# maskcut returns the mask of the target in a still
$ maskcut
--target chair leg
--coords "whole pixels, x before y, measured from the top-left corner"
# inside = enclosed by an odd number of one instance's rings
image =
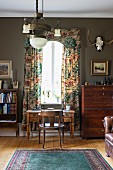
[[[45,143],[45,129],[44,131],[44,145]]]
[[[40,143],[40,128],[39,130],[39,145]]]
[[[43,130],[43,148],[44,150],[45,140],[45,130]]]
[[[62,130],[62,141],[64,144],[64,127]]]
[[[111,157],[107,154],[106,155],[107,157]]]
[[[59,138],[60,144],[60,148],[62,148],[61,135],[61,130],[60,127],[58,131],[59,133]]]
[[[70,122],[70,137],[72,134],[72,126]]]

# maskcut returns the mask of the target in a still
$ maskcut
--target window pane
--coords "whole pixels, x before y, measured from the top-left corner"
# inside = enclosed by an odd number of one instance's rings
[[[62,53],[62,49],[63,45],[61,43],[53,41],[51,41],[47,43],[47,44],[43,49],[43,57],[42,74],[42,88],[41,103],[61,103],[61,71]]]

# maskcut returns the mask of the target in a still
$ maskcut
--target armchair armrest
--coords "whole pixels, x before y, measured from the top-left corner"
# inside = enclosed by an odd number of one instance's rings
[[[105,134],[109,133],[113,133],[113,116],[106,116],[104,119],[104,124],[105,130]]]

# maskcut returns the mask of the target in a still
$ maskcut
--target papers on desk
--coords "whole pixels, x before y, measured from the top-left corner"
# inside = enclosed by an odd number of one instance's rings
[[[47,110],[53,110],[55,108],[47,108]]]
[[[57,109],[51,108],[49,109],[50,108],[46,109],[36,110],[27,110],[26,112],[33,113],[37,112],[35,113],[39,112],[40,113],[42,111],[64,111],[61,109]]]

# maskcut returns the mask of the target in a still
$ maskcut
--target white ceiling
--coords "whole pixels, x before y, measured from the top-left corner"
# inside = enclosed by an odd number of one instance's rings
[[[89,18],[113,18],[113,0],[38,0],[39,4],[38,6],[39,10],[38,9],[39,13],[42,9],[43,13],[43,16],[46,17],[70,17]],[[36,0],[0,0],[0,17],[33,17],[35,16],[36,6]],[[43,10],[42,7],[42,1],[43,3]]]

